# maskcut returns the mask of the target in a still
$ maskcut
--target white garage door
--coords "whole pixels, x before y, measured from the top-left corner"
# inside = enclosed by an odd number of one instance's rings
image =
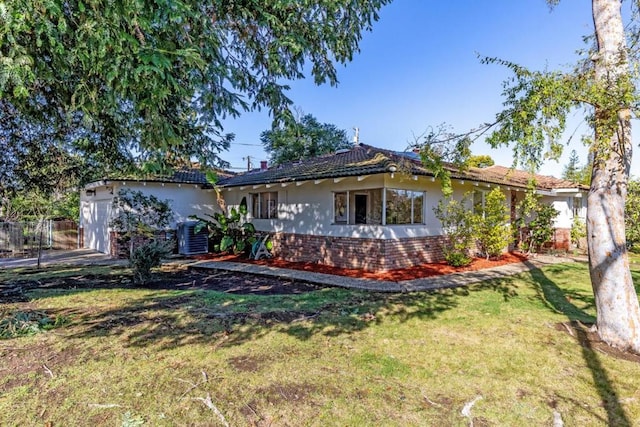
[[[85,227],[84,231],[85,235],[85,246],[103,253],[109,253],[110,251],[109,229],[108,224],[110,214],[111,200],[106,200],[104,201],[99,201],[91,202],[89,206],[89,217],[84,220]]]

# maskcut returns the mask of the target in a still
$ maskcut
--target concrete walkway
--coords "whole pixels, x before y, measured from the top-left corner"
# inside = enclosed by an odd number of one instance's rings
[[[192,264],[190,268],[237,272],[306,282],[319,285],[340,287],[380,292],[415,292],[446,288],[460,287],[487,280],[503,278],[548,265],[560,263],[575,262],[570,258],[547,256],[539,256],[523,263],[508,264],[484,270],[463,272],[431,277],[396,282],[388,281],[380,281],[361,278],[356,278],[304,271],[295,270],[244,263],[221,261],[203,261]]]
[[[73,250],[51,250],[43,251],[41,261],[41,266],[54,265],[126,265],[127,260],[119,260],[111,258],[110,256],[90,249],[77,249]],[[37,267],[37,257],[31,257],[29,258],[0,258],[0,268]]]

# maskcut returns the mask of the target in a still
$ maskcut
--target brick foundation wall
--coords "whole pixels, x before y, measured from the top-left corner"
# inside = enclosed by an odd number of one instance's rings
[[[435,262],[443,259],[441,248],[445,236],[435,236],[389,240],[365,238],[351,238],[278,233],[272,237],[274,255],[289,261],[317,263],[336,267],[360,269],[374,271],[383,271],[398,268],[405,268],[429,262]]]
[[[552,248],[556,250],[560,250],[569,251],[571,246],[571,230],[569,229],[559,228],[554,230],[553,244]]]

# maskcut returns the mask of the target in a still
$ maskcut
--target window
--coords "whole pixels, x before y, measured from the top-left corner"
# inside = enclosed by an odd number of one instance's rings
[[[580,197],[573,197],[572,200],[572,204],[573,216],[576,217],[581,217],[582,215],[583,199]]]
[[[473,212],[477,214],[482,214],[483,218],[484,216],[485,206],[486,192],[484,191],[479,190],[475,190],[473,193]]]
[[[383,189],[378,189],[338,192],[333,193],[333,224],[361,224],[378,225],[382,224],[383,205],[382,200]]]
[[[278,192],[264,192],[262,193],[256,193],[252,194],[252,216],[257,219],[266,219],[277,218],[278,196]]]
[[[347,223],[348,213],[348,196],[346,192],[341,192],[337,193],[334,193],[334,223]]]
[[[419,224],[423,222],[424,193],[415,191],[394,189],[386,189],[386,224]]]

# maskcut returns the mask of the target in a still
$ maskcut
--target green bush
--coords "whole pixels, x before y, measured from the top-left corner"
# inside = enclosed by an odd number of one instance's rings
[[[448,264],[455,267],[461,267],[469,265],[471,263],[472,259],[470,256],[463,252],[451,252],[445,255],[445,259]]]
[[[110,226],[118,231],[120,243],[126,242],[129,246],[129,262],[133,272],[133,284],[138,285],[146,285],[151,278],[151,269],[161,265],[161,260],[172,252],[174,241],[160,241],[154,240],[155,231],[166,229],[171,221],[173,214],[168,200],[160,200],[152,195],[148,196],[139,191],[134,191],[122,188],[114,200],[113,209],[118,215],[110,221]]]
[[[436,216],[440,221],[442,225],[444,234],[447,238],[441,247],[443,255],[448,264],[458,267],[468,265],[472,260],[469,254],[469,249],[474,240],[473,221],[473,212],[468,209],[468,199],[466,195],[460,202],[454,199],[440,200],[438,204],[433,210]]]
[[[511,237],[510,229],[507,227],[508,219],[506,204],[506,196],[499,188],[495,188],[486,195],[484,209],[480,212],[476,212],[473,219],[474,227],[474,232],[480,251],[487,259],[496,258],[502,255],[503,251],[509,244]]]
[[[168,257],[172,252],[173,243],[170,241],[151,241],[135,248],[129,261],[134,275],[133,280],[134,284],[142,286],[146,285],[152,279],[152,269],[161,265],[162,259]]]
[[[196,227],[196,232],[205,227],[209,230],[209,238],[214,252],[226,252],[230,251],[235,254],[244,253],[248,253],[251,249],[252,245],[256,240],[255,236],[256,232],[254,225],[246,221],[247,209],[247,204],[246,197],[243,197],[238,209],[232,208],[228,217],[222,213],[206,214],[210,219],[205,219],[194,215],[189,217],[200,221]]]
[[[584,249],[580,247],[581,240],[587,237],[586,224],[578,217],[574,216],[570,232],[571,241],[578,249]]]

